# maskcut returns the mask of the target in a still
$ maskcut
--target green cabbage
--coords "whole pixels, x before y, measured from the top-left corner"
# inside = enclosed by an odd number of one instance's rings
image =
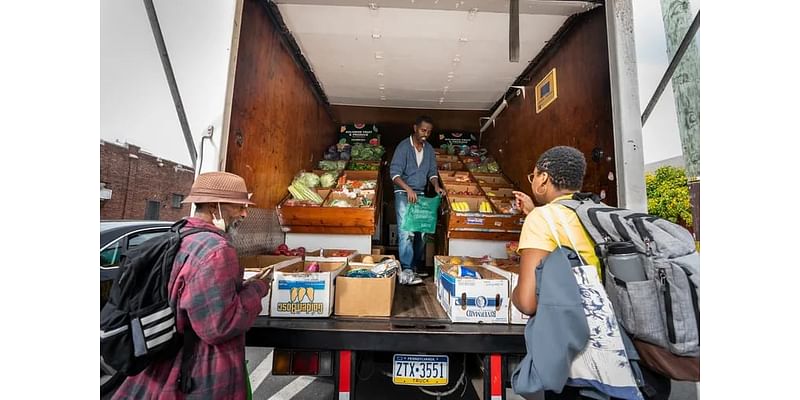
[[[330,188],[334,186],[335,186],[337,178],[336,174],[329,172],[325,172],[327,173],[322,174],[320,178],[320,183],[321,187],[326,188]]]
[[[302,183],[306,186],[310,188],[314,188],[320,186],[320,177],[313,173],[309,172],[303,172],[295,179]]]

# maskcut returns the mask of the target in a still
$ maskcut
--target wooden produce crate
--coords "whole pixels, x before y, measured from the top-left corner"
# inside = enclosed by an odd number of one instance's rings
[[[478,211],[480,202],[488,199],[484,197],[454,196],[448,196],[448,205],[449,212],[446,217],[447,239],[471,239],[505,241],[511,241],[518,240],[524,220],[524,215],[516,214],[508,214],[500,213],[495,207],[492,213],[482,213]],[[470,206],[471,212],[463,212],[455,211],[451,205],[452,201],[466,201]]]
[[[465,171],[466,169],[465,165],[459,161],[437,161],[437,166],[440,171]]]
[[[377,185],[371,207],[358,207],[290,206],[284,203],[292,197],[289,193],[277,206],[278,219],[283,232],[301,233],[338,234],[374,234],[376,221],[379,220],[380,207],[378,207],[381,197],[381,182],[379,178],[379,171],[344,171],[343,175],[350,180],[377,180]],[[324,199],[323,205],[329,200],[331,190],[317,190]]]
[[[502,174],[495,174],[473,173],[473,178],[477,181],[479,185],[483,187],[500,188],[509,188],[513,189],[514,187],[510,180],[509,180]]]
[[[518,216],[494,212],[490,213],[485,213],[479,212],[479,206],[482,201],[488,201],[487,197],[452,196],[448,196],[448,207],[450,211],[448,218],[448,231],[468,231],[491,232],[521,232],[521,225]],[[470,205],[470,212],[465,212],[455,211],[452,206],[453,201],[463,201]]]
[[[287,195],[277,207],[278,218],[283,232],[302,233],[326,233],[349,234],[374,234],[377,217],[377,208],[373,206],[360,208],[324,207],[318,206],[314,207],[288,206],[283,203],[292,196]]]
[[[513,193],[514,189],[505,187],[496,187],[480,185],[483,192],[491,199],[512,199],[515,197]]]
[[[503,214],[516,215],[522,215],[521,211],[512,207],[515,200],[513,199],[506,199],[502,198],[490,197],[490,201],[491,201],[493,205],[495,210],[499,213]]]
[[[472,177],[469,172],[465,171],[440,171],[439,173],[441,181],[445,184],[453,184],[476,183]]]
[[[379,180],[379,171],[364,171],[344,170],[342,175],[346,176],[346,179],[351,180]]]
[[[455,155],[441,154],[437,154],[436,157],[437,162],[441,161],[444,162],[455,162],[460,161],[459,156]]]
[[[474,184],[463,184],[447,183],[443,185],[447,192],[448,196],[464,196],[471,197],[473,196],[484,197],[484,194],[478,186]]]

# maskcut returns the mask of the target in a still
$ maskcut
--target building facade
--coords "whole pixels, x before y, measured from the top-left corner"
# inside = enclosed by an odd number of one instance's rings
[[[162,220],[173,221],[189,215],[191,206],[180,202],[189,194],[194,178],[194,168],[162,159],[144,151],[132,144],[118,144],[100,140],[100,216],[102,220],[113,219]]]

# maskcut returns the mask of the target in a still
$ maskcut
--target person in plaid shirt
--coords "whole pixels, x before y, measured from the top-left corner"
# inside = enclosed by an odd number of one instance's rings
[[[243,283],[243,268],[239,265],[236,251],[226,237],[210,232],[201,232],[185,237],[176,258],[169,284],[170,302],[176,310],[177,330],[182,335],[189,323],[198,337],[193,353],[194,360],[191,372],[192,385],[188,395],[181,391],[179,381],[183,348],[175,357],[155,362],[138,375],[127,378],[114,395],[114,399],[244,399],[248,396],[247,374],[245,364],[245,333],[253,324],[261,309],[261,298],[267,294],[269,289],[265,280],[252,278]],[[219,231],[224,234],[232,233],[247,214],[247,206],[251,204],[244,180],[236,175],[223,172],[212,172],[199,175],[184,203],[196,203],[196,210],[183,229],[202,228]]]

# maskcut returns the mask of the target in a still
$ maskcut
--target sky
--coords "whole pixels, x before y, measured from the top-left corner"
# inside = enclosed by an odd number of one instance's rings
[[[191,162],[143,4],[138,0],[101,1],[100,129],[101,139],[111,142],[132,143],[157,156],[187,165]],[[196,139],[212,125],[217,133],[221,132],[234,0],[154,0],[156,9],[192,133]],[[636,43],[641,109],[645,108],[669,62],[659,0],[635,0],[634,5],[634,30]],[[646,164],[682,155],[671,85],[669,84],[643,129],[643,151]],[[693,13],[700,8],[700,0],[691,0]]]

